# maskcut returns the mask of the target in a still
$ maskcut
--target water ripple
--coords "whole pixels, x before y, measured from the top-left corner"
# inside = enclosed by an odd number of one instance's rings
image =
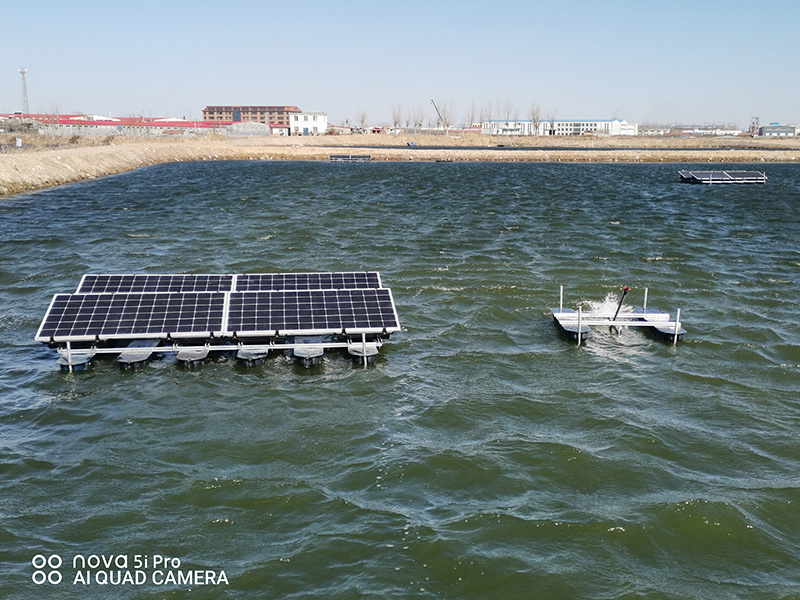
[[[797,208],[800,176],[796,166],[770,166],[768,186],[689,186],[678,183],[675,165],[226,163],[211,162],[168,165],[3,200],[0,338],[0,540],[8,575],[0,584],[2,597],[39,598],[43,590],[30,582],[34,554],[143,553],[175,556],[194,569],[226,569],[230,586],[187,589],[61,587],[59,597],[309,598],[790,598],[800,586],[799,447],[800,332],[795,310],[800,293]],[[73,290],[84,272],[292,272],[377,269],[394,294],[403,327],[370,369],[355,367],[343,353],[328,353],[322,366],[305,370],[278,353],[259,367],[247,368],[222,355],[189,372],[167,356],[133,372],[120,372],[111,359],[101,358],[85,373],[59,373],[52,350],[31,341],[52,294]],[[640,305],[647,287],[650,307],[681,313],[688,338],[675,348],[631,328],[616,333],[599,328],[581,349],[559,337],[548,311],[559,302],[560,284],[568,307],[616,305],[621,284],[633,287],[624,310]]]

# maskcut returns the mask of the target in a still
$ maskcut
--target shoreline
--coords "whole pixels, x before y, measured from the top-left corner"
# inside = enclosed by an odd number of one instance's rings
[[[441,136],[422,136],[357,135],[353,136],[335,136],[270,138],[184,139],[142,139],[106,138],[40,149],[33,145],[0,154],[0,197],[117,174],[156,164],[193,161],[226,160],[328,161],[331,154],[370,155],[373,162],[547,162],[600,163],[729,163],[800,164],[800,140],[789,139],[719,138],[700,139],[668,138],[533,138],[513,139],[482,136],[447,137]],[[407,142],[417,143],[416,147],[408,147]]]

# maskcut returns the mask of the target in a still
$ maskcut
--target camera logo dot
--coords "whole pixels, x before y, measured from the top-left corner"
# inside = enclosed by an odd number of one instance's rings
[[[32,576],[33,582],[38,585],[49,583],[55,585],[59,584],[62,580],[62,575],[59,570],[62,564],[62,558],[58,555],[52,555],[48,557],[39,554],[33,557],[31,563],[35,570]]]

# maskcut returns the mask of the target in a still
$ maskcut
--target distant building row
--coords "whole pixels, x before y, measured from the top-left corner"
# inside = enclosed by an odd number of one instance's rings
[[[135,137],[153,137],[196,136],[212,134],[236,135],[322,135],[327,133],[328,122],[326,113],[305,113],[297,109],[280,116],[279,122],[265,121],[249,116],[243,119],[237,114],[237,120],[229,119],[221,119],[194,121],[178,118],[114,117],[99,115],[65,115],[25,114],[25,122],[34,123],[35,130],[44,135],[63,135],[100,136],[121,135]],[[11,122],[22,121],[22,114],[0,115],[0,133],[4,132],[2,122],[7,119]]]
[[[297,136],[354,133],[355,127],[329,125],[327,114],[319,112],[304,112],[294,106],[210,106],[203,109],[203,121],[193,121],[177,118],[113,117],[98,115],[60,115],[26,114],[24,120],[39,133],[47,135],[122,135],[140,137],[157,136],[197,136],[211,134],[238,136],[288,135]],[[604,120],[523,120],[491,120],[465,128],[449,128],[453,131],[501,136],[576,136],[587,135],[610,136],[635,136],[640,134],[639,125],[616,119]],[[758,128],[758,135],[766,137],[799,137],[800,133],[798,126],[773,123]],[[747,135],[740,130],[723,130],[716,128],[698,128],[679,132],[684,135]],[[12,125],[23,121],[21,113],[0,114],[0,134],[5,129],[19,130],[19,126]],[[641,131],[642,135],[677,135],[672,127],[656,128],[646,126]],[[387,129],[376,127],[364,131],[375,133],[392,133],[411,132],[404,129]],[[445,133],[440,124],[436,129],[422,129],[428,133]]]
[[[319,112],[306,113],[296,106],[262,106],[228,105],[226,106],[206,106],[202,112],[204,122],[224,124],[243,123],[258,123],[269,126],[274,129],[287,128],[290,135],[321,135],[326,133],[328,128],[327,114]]]
[[[638,135],[638,124],[616,119],[608,120],[549,120],[536,121],[528,120],[498,120],[484,121],[481,125],[481,133],[492,135],[555,136],[584,135],[633,136]]]

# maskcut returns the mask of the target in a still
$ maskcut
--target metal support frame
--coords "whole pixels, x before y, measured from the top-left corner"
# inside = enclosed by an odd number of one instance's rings
[[[203,348],[211,352],[232,352],[241,350],[269,352],[275,350],[282,350],[308,346],[308,344],[300,343],[282,343],[250,344],[241,343],[237,344],[208,344],[193,346],[188,346],[176,344],[147,348],[148,352],[161,354],[176,353],[184,349]],[[347,348],[355,344],[351,342],[321,342],[313,344],[324,349]],[[127,350],[127,347],[104,348],[91,347],[94,354],[119,354]],[[378,340],[371,342],[366,342],[366,334],[362,334],[361,347],[365,353],[368,346],[382,347],[384,341]],[[58,353],[70,360],[72,351],[70,342],[66,342],[66,348],[57,348]]]
[[[677,345],[678,338],[682,327],[680,319],[681,310],[677,309],[675,320],[671,321],[668,313],[656,312],[647,313],[647,306],[648,288],[644,290],[643,313],[628,313],[618,314],[614,317],[608,316],[600,316],[591,312],[584,316],[581,305],[576,312],[564,312],[563,303],[563,284],[560,288],[560,295],[559,312],[552,315],[561,327],[577,326],[577,344],[580,348],[582,341],[582,326],[608,326],[616,328],[619,332],[619,327],[657,327],[662,330],[672,330],[673,346]]]

